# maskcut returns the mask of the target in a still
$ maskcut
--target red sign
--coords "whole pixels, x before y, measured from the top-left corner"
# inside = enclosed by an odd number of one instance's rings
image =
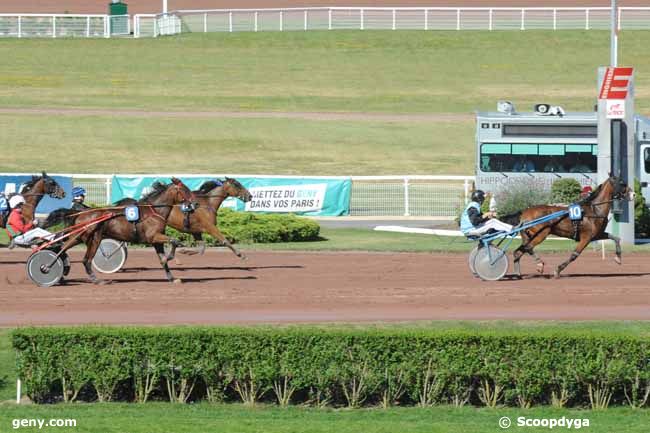
[[[633,72],[633,68],[629,67],[608,67],[605,74],[599,96],[599,99],[624,99],[627,97],[629,82]]]

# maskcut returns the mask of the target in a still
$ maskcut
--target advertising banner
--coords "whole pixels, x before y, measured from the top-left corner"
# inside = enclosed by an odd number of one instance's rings
[[[310,216],[336,216],[349,215],[351,191],[351,178],[290,178],[238,177],[237,180],[250,191],[252,198],[250,202],[244,203],[238,199],[230,198],[223,202],[222,207],[242,211],[272,213],[291,213]],[[146,176],[131,177],[119,176],[114,176],[112,182],[112,191],[111,200],[115,202],[126,197],[139,199],[144,189],[156,181],[170,182],[169,178]],[[216,179],[208,177],[180,178],[191,190],[196,190],[206,181]]]

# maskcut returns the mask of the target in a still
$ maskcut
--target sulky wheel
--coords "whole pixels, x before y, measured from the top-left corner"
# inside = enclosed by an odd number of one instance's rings
[[[61,257],[57,257],[56,253],[50,250],[45,249],[34,253],[28,258],[26,267],[28,276],[34,283],[41,287],[49,287],[58,283],[64,275],[65,269],[64,261]]]
[[[126,261],[127,255],[127,250],[125,244],[116,240],[107,238],[102,240],[94,257],[92,263],[93,267],[99,272],[104,273],[114,273],[120,270]]]
[[[479,277],[484,280],[494,281],[502,278],[507,273],[509,262],[506,253],[493,245],[489,245],[478,249],[474,262],[474,268]]]
[[[468,263],[470,270],[475,277],[478,276],[478,275],[474,267],[474,261],[477,253],[479,249],[479,245],[476,245],[471,251],[469,255],[468,262]]]

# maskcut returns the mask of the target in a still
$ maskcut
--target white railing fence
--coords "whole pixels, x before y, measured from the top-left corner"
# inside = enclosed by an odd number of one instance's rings
[[[357,29],[356,30],[520,30],[545,29],[549,30],[584,29],[610,29],[610,7],[577,8],[573,7],[535,7],[531,8],[483,7],[454,8],[444,7],[431,8],[403,7],[390,8],[382,7],[329,7],[324,8],[185,10],[172,11],[157,20],[169,20],[168,16],[175,16],[181,22],[168,27],[168,34],[184,32],[289,31]],[[650,29],[650,7],[620,7],[618,25],[620,30]]]
[[[109,15],[83,15],[61,14],[0,14],[0,37],[14,37],[21,38],[48,37],[52,38],[61,37],[110,37]]]
[[[350,210],[352,216],[426,216],[444,218],[456,217],[468,199],[474,180],[474,176],[352,176],[352,185]],[[73,174],[60,174],[50,173],[50,175],[72,177],[73,185],[85,187],[87,193],[86,202],[98,205],[107,205],[111,203],[111,182],[113,175]],[[279,176],[234,174],[226,176],[237,178],[313,178],[322,179],[328,176]],[[226,175],[153,174],[154,177],[169,178],[173,176],[188,178],[195,177],[222,178]],[[21,175],[26,173],[0,173],[10,175]],[[141,175],[125,175],[137,177]]]

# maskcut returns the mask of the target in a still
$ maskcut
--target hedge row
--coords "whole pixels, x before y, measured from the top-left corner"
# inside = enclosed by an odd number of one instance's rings
[[[365,405],[400,405],[469,404],[489,406],[506,405],[525,407],[541,404],[605,408],[611,403],[639,407],[647,405],[650,391],[650,338],[621,335],[600,335],[575,331],[563,333],[542,332],[531,335],[515,332],[485,332],[413,330],[341,330],[304,328],[27,328],[13,331],[13,345],[17,352],[18,371],[29,395],[35,402],[87,400],[115,400],[145,402],[152,399],[179,402],[206,400],[212,401],[275,402],[281,405],[303,404],[357,407]]]
[[[237,243],[266,243],[311,241],[319,239],[320,225],[315,221],[290,214],[257,214],[245,212],[239,212],[228,209],[220,209],[217,220],[219,229],[230,242]],[[194,245],[194,240],[191,235],[179,232],[167,226],[166,231],[168,235],[180,240],[186,245]],[[203,238],[208,246],[220,245],[218,241],[204,233]]]

